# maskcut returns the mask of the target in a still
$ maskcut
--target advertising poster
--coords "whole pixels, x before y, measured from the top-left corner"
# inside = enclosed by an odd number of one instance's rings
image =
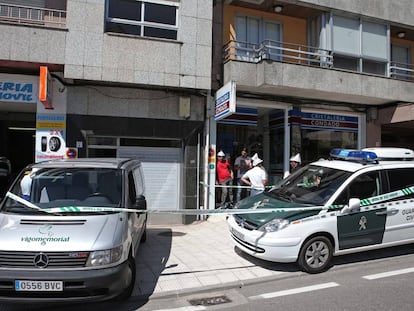
[[[39,94],[45,94],[45,90],[41,90],[42,87],[47,87],[47,101],[39,99],[37,103],[36,125],[35,162],[38,162],[55,159],[62,159],[66,157],[67,148],[66,147],[66,99],[64,90],[57,80],[53,79],[52,80],[48,74],[43,77],[48,80],[47,83],[40,82]]]

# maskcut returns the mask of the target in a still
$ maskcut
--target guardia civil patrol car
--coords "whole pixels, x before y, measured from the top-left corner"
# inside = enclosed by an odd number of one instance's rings
[[[331,151],[329,159],[317,161],[302,168],[268,191],[238,202],[237,209],[265,209],[263,213],[242,213],[229,216],[228,223],[232,239],[238,248],[255,257],[274,262],[296,262],[307,273],[318,273],[330,268],[332,256],[371,250],[414,242],[414,150],[399,148],[367,148],[362,150],[349,150],[335,149]]]

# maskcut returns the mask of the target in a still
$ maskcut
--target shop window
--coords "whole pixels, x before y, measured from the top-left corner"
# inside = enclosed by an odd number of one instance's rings
[[[317,130],[309,129],[302,129],[301,131],[302,145],[301,149],[303,150],[302,154],[302,161],[305,163],[313,162],[321,158],[328,158],[331,150],[335,148],[352,149],[356,149],[358,145],[358,132],[353,132],[341,131],[325,130],[321,128]]]
[[[177,40],[177,36],[178,24],[177,20],[178,6],[178,2],[171,2],[171,4],[165,1],[161,3],[155,1],[117,0],[107,0],[106,13],[105,31],[119,33],[134,35],[145,37],[150,37]]]

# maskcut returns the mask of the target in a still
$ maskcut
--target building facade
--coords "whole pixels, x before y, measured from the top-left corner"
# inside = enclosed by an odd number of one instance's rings
[[[239,155],[241,148],[247,147],[251,156],[256,152],[263,158],[271,184],[277,182],[289,169],[289,157],[300,152],[303,164],[328,156],[331,148],[360,148],[374,146],[395,146],[413,148],[414,58],[414,2],[406,0],[396,1],[379,0],[371,1],[318,0],[296,1],[252,0],[223,0],[215,2],[213,17],[213,92],[232,80],[236,85],[236,113],[215,123],[216,137],[215,148],[223,151],[233,159]]]
[[[17,1],[3,1],[0,5],[0,76],[1,80],[0,103],[0,154],[11,159],[14,174],[29,163],[65,156],[92,157],[138,157],[143,161],[149,207],[155,209],[175,209],[196,208],[202,204],[202,196],[198,181],[203,163],[205,109],[211,87],[212,21],[212,2],[201,0],[144,0],[140,1],[110,0],[21,0]],[[190,221],[181,216],[150,216],[153,222],[180,223]],[[46,68],[45,80],[41,80],[39,67]],[[45,91],[45,99],[40,97]]]

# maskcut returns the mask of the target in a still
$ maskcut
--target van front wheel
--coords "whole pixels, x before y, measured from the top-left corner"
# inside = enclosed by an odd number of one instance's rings
[[[115,300],[120,301],[127,300],[132,294],[134,288],[136,277],[136,268],[135,259],[131,256],[130,255],[127,261],[128,267],[128,285],[126,288]]]
[[[317,236],[312,238],[305,242],[300,251],[298,259],[298,265],[306,272],[314,274],[315,273],[319,273],[325,271],[329,266],[332,258],[333,250],[332,243],[327,237],[323,236]]]

